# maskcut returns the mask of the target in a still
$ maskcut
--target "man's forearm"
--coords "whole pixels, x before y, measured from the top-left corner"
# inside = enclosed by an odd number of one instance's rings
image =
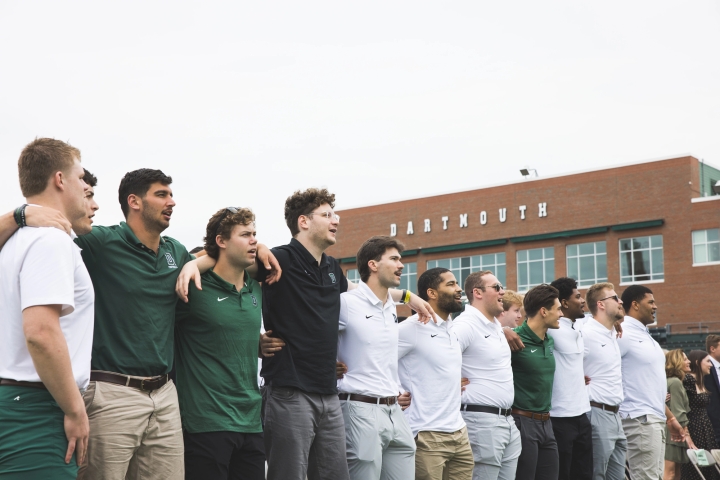
[[[7,241],[19,228],[14,218],[14,212],[10,212],[1,216],[0,217],[0,250]]]
[[[43,383],[66,415],[76,415],[85,409],[84,402],[74,378],[66,340],[59,323],[60,306],[37,306],[27,308],[23,313],[23,325],[25,333],[27,346],[35,367]]]

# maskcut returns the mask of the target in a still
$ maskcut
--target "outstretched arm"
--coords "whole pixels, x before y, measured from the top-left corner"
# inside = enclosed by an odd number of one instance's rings
[[[69,234],[71,230],[71,223],[57,210],[47,207],[32,206],[28,205],[25,209],[25,222],[27,226],[34,227],[53,227],[64,231]],[[8,240],[19,228],[15,220],[14,210],[6,214],[0,216],[0,250]]]

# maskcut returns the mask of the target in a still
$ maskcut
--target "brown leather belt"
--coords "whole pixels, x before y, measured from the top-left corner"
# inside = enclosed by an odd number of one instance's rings
[[[549,420],[550,416],[549,412],[541,413],[531,412],[513,408],[512,413],[530,418],[536,420],[546,421]]]
[[[340,400],[345,400],[356,401],[373,404],[388,405],[395,405],[397,402],[397,397],[375,397],[356,394],[341,393],[338,395]]]
[[[46,386],[41,382],[18,381],[7,379],[0,379],[0,386],[11,386],[28,387],[42,389],[47,390]]]
[[[590,405],[593,407],[599,408],[603,410],[609,411],[613,413],[617,413],[619,410],[619,405],[613,406],[596,402],[592,401],[590,401]]]
[[[169,380],[168,374],[164,375],[139,379],[124,375],[108,372],[92,371],[90,377],[90,381],[97,381],[121,385],[145,391],[152,391],[160,388],[166,384]]]

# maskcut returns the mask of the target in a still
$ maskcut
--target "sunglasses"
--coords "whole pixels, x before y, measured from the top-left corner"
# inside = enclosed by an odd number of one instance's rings
[[[500,283],[496,283],[496,284],[484,286],[480,286],[476,287],[482,291],[485,291],[485,288],[491,288],[498,292],[501,290],[504,290],[504,286]]]
[[[240,208],[234,207],[226,207],[217,223],[217,228],[216,235],[220,235],[220,228],[222,221],[226,218],[228,213],[232,213],[233,214],[238,213],[239,209]]]
[[[615,295],[609,296],[599,300],[599,301],[603,301],[609,299],[613,299],[617,302],[619,303],[620,300],[617,294]]]

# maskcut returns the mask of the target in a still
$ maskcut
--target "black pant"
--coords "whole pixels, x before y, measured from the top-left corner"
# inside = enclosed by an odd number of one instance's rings
[[[265,480],[265,458],[263,433],[220,432],[192,433],[183,432],[184,438],[186,480]]]
[[[559,452],[559,480],[591,480],[593,473],[592,429],[590,421],[585,413],[575,417],[552,417],[552,425]]]
[[[513,413],[516,426],[520,432],[522,449],[517,465],[516,480],[556,480],[558,476],[558,454],[556,441],[553,433],[551,420],[542,421],[533,419]]]

